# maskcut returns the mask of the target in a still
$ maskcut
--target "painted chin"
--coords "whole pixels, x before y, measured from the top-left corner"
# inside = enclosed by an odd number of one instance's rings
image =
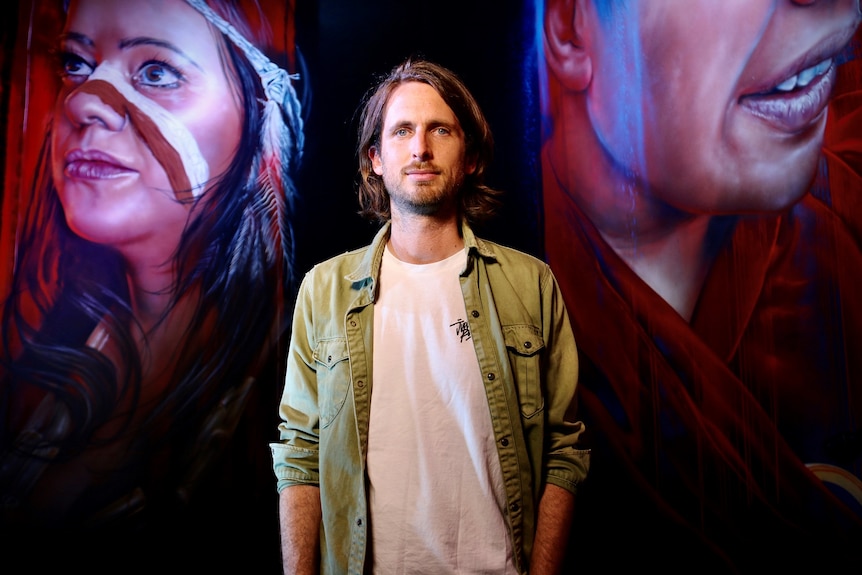
[[[787,209],[796,203],[807,193],[817,164],[804,159],[792,166],[783,165],[768,165],[763,163],[741,166],[737,175],[738,180],[719,185],[715,206],[718,213],[772,213]]]
[[[735,178],[745,196],[753,198],[755,204],[751,207],[769,210],[778,210],[787,208],[800,199],[807,191],[815,174],[822,144],[826,115],[823,111],[815,121],[808,123],[805,130],[793,133],[778,132],[778,137],[771,131],[765,138],[762,132],[751,136],[738,150],[745,150],[736,159]]]
[[[805,195],[815,174],[820,147],[807,145],[791,147],[784,146],[787,142],[766,142],[743,139],[739,145],[716,145],[704,146],[700,155],[680,155],[672,162],[665,162],[660,169],[647,174],[647,186],[657,198],[684,212],[716,214],[771,213],[789,208]]]
[[[792,166],[788,165],[783,171],[780,166],[774,167],[772,173],[767,172],[760,185],[751,189],[760,190],[761,206],[766,210],[783,210],[788,208],[799,201],[809,190],[816,171],[817,156],[816,154],[808,158],[802,158]]]

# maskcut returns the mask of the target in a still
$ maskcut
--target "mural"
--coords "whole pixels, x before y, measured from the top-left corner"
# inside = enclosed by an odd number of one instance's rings
[[[595,572],[651,564],[673,571],[753,572],[761,569],[859,566],[862,537],[862,296],[860,119],[860,14],[858,1],[684,1],[546,0],[538,23],[543,121],[542,160],[545,254],[561,283],[579,341],[581,362],[581,413],[592,432],[593,468],[580,500],[580,516],[573,539]]]
[[[289,309],[284,296],[294,280],[291,202],[296,193],[293,182],[303,143],[301,105],[287,70],[294,67],[290,5],[249,2],[74,0],[66,7],[46,2],[20,3],[21,28],[52,37],[21,35],[10,63],[27,62],[32,68],[12,71],[15,97],[28,99],[20,109],[10,105],[10,126],[25,125],[7,159],[5,190],[3,251],[13,264],[3,281],[0,482],[4,544],[37,566],[44,556],[28,555],[49,536],[58,540],[60,557],[68,543],[92,568],[134,548],[137,566],[164,560],[175,546],[213,545],[226,538],[207,519],[240,523],[256,518],[253,483],[246,498],[230,500],[218,496],[235,479],[254,479],[254,474],[230,475],[230,464],[269,466],[255,445],[266,443],[265,417],[277,403],[283,334]],[[159,540],[159,554],[139,553]],[[210,563],[208,556],[194,558],[196,568]],[[230,463],[230,447],[241,459]],[[231,532],[231,546],[243,540]]]

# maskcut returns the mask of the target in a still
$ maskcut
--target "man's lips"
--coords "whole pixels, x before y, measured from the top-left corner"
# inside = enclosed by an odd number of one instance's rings
[[[129,168],[109,154],[96,150],[84,150],[76,149],[67,154],[65,161],[65,175],[70,178],[85,179],[97,179],[110,178],[134,172],[135,171]]]
[[[826,73],[832,65],[834,59],[828,58],[790,77],[775,87],[775,92],[789,92],[803,88],[810,84],[814,79],[819,77]]]
[[[436,170],[425,168],[420,169],[416,168],[409,168],[405,170],[405,174],[409,177],[413,179],[423,181],[433,179],[440,173]]]
[[[764,75],[760,86],[753,86],[738,99],[739,104],[754,115],[780,131],[791,134],[799,133],[817,124],[822,117],[829,101],[836,77],[835,62],[837,55],[844,49],[854,33],[857,22],[836,31],[781,70],[771,75]]]
[[[740,104],[753,114],[779,130],[789,133],[797,133],[816,123],[827,106],[834,82],[836,73],[831,58],[808,68],[784,81],[768,92],[743,96],[740,100]]]

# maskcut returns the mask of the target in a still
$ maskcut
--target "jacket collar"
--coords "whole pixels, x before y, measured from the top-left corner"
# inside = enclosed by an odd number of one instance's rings
[[[376,234],[358,265],[354,270],[346,275],[345,279],[355,284],[365,284],[374,294],[374,287],[379,276],[383,253],[391,231],[391,221],[387,221]],[[475,236],[470,226],[462,220],[461,231],[468,257],[467,270],[472,264],[470,256],[474,253],[483,258],[496,260],[495,246]]]

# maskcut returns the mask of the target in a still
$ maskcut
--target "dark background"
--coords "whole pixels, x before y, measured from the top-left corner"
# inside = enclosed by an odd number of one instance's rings
[[[327,257],[367,244],[378,227],[357,215],[356,180],[356,114],[364,93],[384,74],[408,56],[424,56],[456,71],[476,97],[491,126],[495,139],[495,158],[488,175],[488,184],[505,191],[505,208],[498,218],[479,230],[486,237],[540,256],[542,251],[538,151],[538,106],[533,49],[532,3],[526,0],[445,0],[433,2],[322,0],[297,3],[297,46],[307,64],[305,79],[296,86],[306,97],[306,145],[299,183],[302,197],[297,244],[299,273]]]

